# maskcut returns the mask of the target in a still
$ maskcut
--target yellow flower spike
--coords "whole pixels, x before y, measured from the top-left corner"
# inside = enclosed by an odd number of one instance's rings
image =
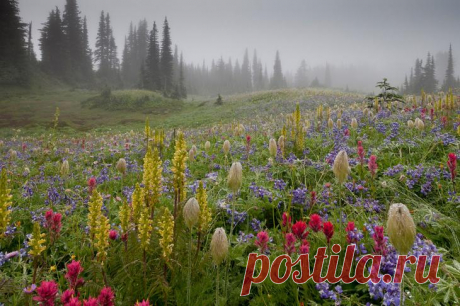
[[[76,256],[75,255],[71,255],[71,260],[75,260]]]
[[[35,221],[32,235],[28,243],[30,248],[29,254],[33,256],[39,256],[46,248],[47,247],[43,245],[46,241],[47,240],[43,239],[45,236],[45,234],[40,232],[40,226],[38,222],[36,222]]]
[[[99,217],[102,214],[101,211],[103,204],[103,200],[101,196],[97,191],[98,190],[93,190],[93,192],[90,200],[88,204],[88,211],[89,209],[88,218],[88,225],[91,237],[93,238],[97,229]]]
[[[49,270],[50,270],[50,272],[56,271],[57,269],[55,265],[51,266]]]
[[[101,215],[97,223],[97,226],[95,236],[95,241],[94,245],[97,251],[97,256],[98,260],[102,263],[105,262],[107,255],[107,250],[109,246],[109,233],[110,227],[108,218],[101,214]]]
[[[151,234],[153,221],[150,218],[150,216],[147,208],[144,208],[140,216],[139,222],[138,237],[140,241],[141,246],[144,251],[146,251],[150,243]]]
[[[173,246],[174,219],[168,208],[165,208],[163,213],[158,223],[158,231],[161,237],[159,240],[159,243],[162,250],[162,256],[165,261],[169,261],[169,258],[172,252]]]
[[[130,209],[128,204],[126,203],[128,202],[124,202],[119,211],[119,216],[121,229],[123,234],[127,233],[129,229]]]
[[[188,158],[188,154],[185,140],[182,131],[179,131],[177,137],[175,144],[175,151],[173,159],[173,164],[172,171],[174,175],[173,178],[173,183],[176,194],[178,198],[178,202],[186,198],[186,193],[185,184],[186,178],[185,176],[186,162]]]
[[[200,181],[199,184],[196,194],[196,198],[200,207],[200,211],[198,227],[198,231],[202,233],[206,232],[211,221],[212,217],[211,212],[208,206],[207,198],[207,194],[206,190],[202,181]]]
[[[11,218],[10,214],[11,214],[12,199],[12,195],[10,194],[11,190],[7,186],[7,181],[6,170],[7,169],[3,168],[0,179],[0,238],[3,237]]]
[[[139,183],[137,183],[135,187],[135,189],[132,195],[132,202],[133,220],[136,225],[138,224],[139,217],[141,212],[145,206],[145,196],[144,189],[140,187]]]

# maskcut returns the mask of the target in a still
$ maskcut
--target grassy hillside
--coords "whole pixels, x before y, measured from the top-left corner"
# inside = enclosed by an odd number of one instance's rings
[[[214,99],[194,98],[184,102],[165,98],[156,93],[142,90],[125,90],[112,92],[109,100],[104,101],[100,92],[92,91],[65,89],[65,90],[20,92],[14,91],[0,95],[0,129],[19,128],[33,128],[38,131],[51,126],[56,108],[60,108],[59,126],[73,131],[104,130],[110,129],[127,130],[141,127],[148,115],[152,126],[160,126],[165,128],[184,127],[194,127],[222,122],[230,122],[236,119],[247,119],[274,115],[291,112],[298,101],[303,111],[311,110],[320,104],[346,104],[362,100],[362,95],[325,90],[301,90],[291,89],[225,96],[223,105],[217,106]]]

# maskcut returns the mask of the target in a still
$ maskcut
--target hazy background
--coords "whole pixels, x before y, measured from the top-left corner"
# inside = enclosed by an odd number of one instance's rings
[[[93,50],[101,10],[109,12],[120,57],[123,50],[124,39],[132,20],[135,25],[141,19],[146,18],[150,29],[154,20],[161,26],[166,15],[170,22],[173,44],[177,44],[187,62],[201,63],[204,59],[209,64],[211,60],[221,57],[241,60],[247,47],[252,60],[253,49],[257,49],[258,55],[271,73],[276,50],[279,50],[284,71],[294,73],[303,58],[312,70],[329,63],[332,68],[353,66],[356,72],[345,75],[333,75],[333,86],[342,87],[349,83],[351,89],[371,90],[378,79],[388,77],[393,84],[400,86],[417,57],[425,59],[428,51],[435,55],[439,51],[446,51],[452,42],[455,58],[460,59],[460,0],[387,0],[383,1],[369,0],[152,0],[78,0],[81,13],[88,21],[90,44]],[[33,35],[35,51],[40,58],[38,40],[40,34],[39,30],[54,5],[64,10],[65,0],[19,0],[20,13],[24,23],[33,21]],[[459,59],[455,64],[457,77],[460,70]]]

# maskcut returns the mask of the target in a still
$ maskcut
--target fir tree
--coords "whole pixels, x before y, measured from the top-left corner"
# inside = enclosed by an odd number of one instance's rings
[[[278,89],[286,87],[286,84],[282,71],[281,61],[279,56],[279,52],[277,50],[276,54],[274,68],[274,72],[273,76],[271,80],[270,88],[273,89]]]
[[[428,53],[426,63],[424,68],[423,69],[423,83],[422,81],[424,91],[428,93],[433,93],[436,91],[437,85],[437,81],[435,77],[435,65],[434,58],[430,55],[432,54]]]
[[[170,30],[167,18],[165,18],[163,29],[163,36],[161,48],[161,58],[160,62],[161,74],[161,89],[165,94],[169,94],[173,89],[173,57],[171,47],[171,43]]]
[[[183,57],[182,52],[180,56],[179,69],[179,84],[180,94],[180,98],[185,99],[187,98],[187,92],[185,84],[184,67]]]
[[[160,61],[160,54],[158,38],[158,33],[155,21],[153,27],[150,33],[150,36],[147,56],[145,64],[145,70],[144,87],[151,90],[160,90],[161,86]]]
[[[241,68],[241,81],[242,87],[240,90],[243,92],[248,92],[252,91],[252,81],[250,65],[249,60],[248,51],[246,48],[243,62]]]
[[[50,12],[48,19],[41,30],[40,45],[42,55],[41,66],[44,72],[61,79],[68,80],[68,73],[70,72],[67,49],[66,39],[62,24],[61,15],[59,10],[57,7]]]
[[[300,88],[304,88],[308,87],[307,67],[305,60],[302,60],[301,64],[297,71],[295,78],[295,87]]]
[[[25,39],[26,31],[26,24],[22,23],[19,14],[18,4],[16,0],[4,0],[0,2],[0,40],[1,44],[0,51],[0,84],[19,84],[24,85],[28,84],[29,80],[28,68],[29,66],[27,55],[27,48]]]
[[[456,81],[454,75],[454,61],[452,51],[452,45],[450,45],[449,50],[447,67],[443,84],[442,88],[445,92],[452,88],[453,89],[456,85]]]
[[[83,32],[81,19],[79,15],[80,14],[76,0],[66,0],[66,3],[63,15],[62,22],[66,39],[66,51],[68,56],[70,72],[67,74],[77,81],[82,81],[86,79],[87,75],[84,75],[85,55],[86,52],[83,40]]]

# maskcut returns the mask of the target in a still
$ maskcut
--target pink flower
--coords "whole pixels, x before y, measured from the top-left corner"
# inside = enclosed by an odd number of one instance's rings
[[[66,305],[66,304],[70,302],[71,299],[74,295],[74,290],[72,289],[68,289],[64,291],[61,296],[61,300],[62,304]]]
[[[57,284],[53,281],[43,281],[40,286],[37,289],[38,296],[34,296],[33,300],[40,302],[41,302],[42,305],[47,306],[54,306],[55,299],[58,292],[58,288]]]
[[[97,183],[95,178],[93,177],[92,177],[88,180],[87,185],[88,183],[88,191],[91,195],[92,193],[95,188]]]
[[[364,149],[362,145],[362,141],[358,141],[358,153],[360,164],[363,165],[364,163]]]
[[[369,170],[371,174],[372,178],[374,178],[378,167],[376,160],[378,158],[374,155],[371,155],[369,159],[368,166]]]
[[[327,240],[328,245],[329,244],[332,237],[333,237],[334,233],[334,228],[333,224],[329,221],[323,223],[323,232]]]
[[[75,297],[71,298],[69,302],[63,305],[66,306],[81,306],[81,302],[79,301],[78,297]]]
[[[50,208],[45,214],[45,218],[46,222],[45,226],[50,232],[51,240],[54,242],[57,238],[58,237],[62,227],[61,221],[63,216],[59,213],[55,213]]]
[[[374,229],[374,233],[372,237],[374,241],[374,253],[376,254],[385,256],[387,253],[387,249],[386,245],[387,243],[387,239],[384,235],[384,230],[383,226],[376,226]]]
[[[297,239],[301,240],[305,239],[308,235],[309,233],[307,230],[307,224],[303,221],[297,221],[292,227],[292,231],[294,235],[295,235]]]
[[[65,278],[67,279],[69,283],[71,288],[76,290],[76,289],[84,284],[84,282],[83,278],[78,278],[79,276],[83,271],[84,270],[80,263],[80,261],[74,261],[74,259],[71,263],[67,264],[67,273],[65,274]]]
[[[267,232],[263,231],[262,231],[257,234],[256,242],[255,240],[255,245],[259,247],[259,251],[261,254],[265,253],[265,252],[268,247],[267,245],[269,241],[269,237]]]
[[[344,132],[344,136],[349,136],[350,134],[349,129],[345,129]]]
[[[291,227],[291,216],[289,216],[289,214],[285,212],[283,212],[282,219],[282,225],[284,230],[285,228],[287,232],[289,232]]]
[[[284,248],[286,253],[290,255],[295,252],[295,243],[296,239],[294,235],[295,234],[289,233],[285,235],[285,243]]]
[[[101,306],[114,306],[114,293],[110,287],[104,287],[101,291],[97,299],[97,300],[100,305]]]
[[[348,244],[356,244],[358,241],[358,239],[355,232],[356,227],[353,221],[349,221],[345,229],[347,233],[346,238]]]
[[[124,233],[123,235],[122,233],[121,239],[124,243],[125,242],[128,240],[128,233]]]
[[[98,306],[98,302],[96,298],[92,297],[89,297],[88,300],[84,300],[83,302],[83,306]]]
[[[148,300],[144,300],[141,302],[136,302],[135,306],[150,306],[150,304]]]
[[[310,243],[309,245],[309,243],[305,238],[302,242],[301,246],[299,248],[299,253],[302,254],[309,254]]]
[[[309,226],[314,232],[318,232],[321,230],[322,224],[322,220],[320,216],[316,214],[312,214],[310,217]]]
[[[455,154],[453,153],[449,153],[448,155],[448,159],[447,164],[451,174],[451,178],[453,182],[454,181],[456,176],[457,158]]]
[[[112,240],[116,240],[118,238],[118,234],[117,231],[113,230],[110,230],[109,233],[109,238]]]
[[[310,195],[311,195],[310,203],[310,207],[314,207],[313,206],[316,202],[316,193],[315,191],[311,191]]]

